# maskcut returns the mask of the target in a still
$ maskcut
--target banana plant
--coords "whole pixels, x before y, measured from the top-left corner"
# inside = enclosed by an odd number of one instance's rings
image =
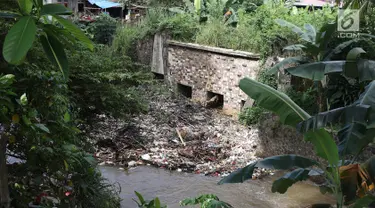
[[[290,57],[285,59],[271,68],[268,72],[270,74],[274,74],[278,71],[286,66],[295,65],[301,66],[301,68],[305,68],[304,64],[312,63],[315,62],[315,69],[319,66],[319,70],[323,70],[325,66],[326,67],[336,66],[338,64],[335,62],[330,62],[334,55],[342,53],[344,49],[361,40],[365,40],[367,38],[374,38],[374,36],[367,34],[361,34],[360,38],[346,41],[331,49],[327,47],[333,36],[337,27],[337,23],[335,22],[325,24],[318,32],[311,24],[305,24],[303,29],[291,23],[281,19],[274,20],[281,26],[290,28],[292,32],[296,33],[300,38],[303,44],[296,44],[284,47],[284,51],[299,51],[304,53],[304,56]],[[288,73],[294,75],[294,72],[300,70],[298,68]],[[319,82],[321,80],[319,76],[318,78]]]
[[[4,59],[9,63],[15,65],[19,65],[24,61],[27,54],[37,38],[43,47],[45,53],[49,59],[64,75],[66,79],[69,72],[68,61],[63,47],[78,43],[77,40],[84,45],[93,51],[93,44],[78,27],[68,20],[59,15],[68,15],[72,14],[72,11],[61,4],[43,4],[43,0],[18,0],[19,7],[18,12],[0,11],[0,18],[6,18],[15,20],[16,22],[6,36],[2,51]]]
[[[348,170],[352,170],[350,165],[360,167],[354,160],[348,162],[344,159],[348,153],[361,151],[364,147],[370,143],[375,136],[375,131],[366,128],[372,127],[375,121],[375,80],[370,83],[358,101],[349,106],[320,113],[314,116],[311,116],[291,100],[287,95],[259,82],[248,78],[244,78],[240,82],[239,86],[247,95],[256,101],[258,105],[277,114],[280,118],[281,123],[294,127],[304,135],[305,140],[312,143],[318,156],[326,161],[327,166],[315,160],[295,155],[282,155],[270,157],[256,162],[234,172],[219,182],[219,184],[230,183],[238,183],[252,178],[253,171],[257,168],[265,168],[281,170],[293,170],[273,182],[272,188],[272,192],[285,193],[290,186],[299,181],[307,180],[311,175],[323,175],[326,179],[326,184],[322,186],[322,190],[328,190],[333,193],[336,198],[338,208],[344,207],[344,204],[352,203],[353,207],[362,206],[367,206],[370,200],[363,200],[374,196],[368,194],[371,192],[374,186],[372,181],[375,177],[371,159],[362,169],[357,168],[349,178],[347,176]],[[336,125],[336,124],[349,125],[356,129],[356,132],[343,132],[346,136],[345,141],[341,141],[339,146],[337,146],[331,134],[326,131],[327,126]],[[362,134],[366,135],[365,138],[357,138]],[[352,187],[356,188],[353,195]],[[357,177],[361,174],[367,177]],[[358,206],[356,199],[360,198]],[[362,128],[355,127],[360,124]],[[354,180],[359,178],[363,180]]]
[[[316,81],[321,81],[327,75],[331,75],[347,77],[357,79],[359,83],[375,80],[375,61],[363,59],[359,59],[360,55],[366,52],[360,48],[354,48],[348,52],[346,60],[319,62],[311,63],[285,69],[292,75]],[[349,154],[354,155],[359,155],[362,149],[366,147],[370,143],[374,137],[375,127],[375,114],[370,113],[369,119],[372,123],[364,123],[363,117],[364,115],[359,114],[359,109],[352,108],[353,106],[368,106],[373,109],[375,108],[375,98],[373,95],[375,92],[375,86],[372,81],[365,89],[356,102],[341,109],[351,109],[358,116],[363,116],[360,119],[342,124],[345,124],[338,133],[340,154],[344,156]],[[319,119],[315,117],[307,121],[300,124],[298,128],[304,132],[313,128],[319,128],[324,127],[331,121],[327,120],[323,123],[319,123],[320,126],[316,126]],[[332,112],[339,112],[337,108],[332,111],[325,112],[317,115],[319,118],[326,115],[333,116]],[[366,116],[368,112],[363,111]]]

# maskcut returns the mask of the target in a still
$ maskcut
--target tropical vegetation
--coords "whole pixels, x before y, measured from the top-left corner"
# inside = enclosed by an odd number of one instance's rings
[[[93,142],[84,131],[85,127],[96,114],[104,114],[111,116],[124,117],[132,113],[143,112],[147,110],[145,101],[137,92],[136,86],[150,82],[152,75],[145,67],[134,63],[123,54],[113,53],[109,46],[99,44],[108,40],[106,30],[104,35],[96,35],[95,31],[101,31],[101,25],[94,25],[88,30],[84,31],[66,17],[73,12],[61,4],[45,4],[39,0],[9,0],[0,4],[6,11],[0,11],[0,67],[1,71],[0,82],[1,95],[0,180],[0,207],[27,207],[31,206],[48,207],[120,207],[119,188],[105,180],[97,167],[97,162],[93,155],[94,151]]]
[[[270,56],[283,55],[285,59],[271,68],[261,71],[257,80],[243,78],[238,86],[255,101],[255,107],[246,109],[239,117],[246,126],[256,124],[271,112],[279,116],[281,123],[294,127],[304,138],[314,146],[318,159],[304,157],[292,154],[269,157],[250,164],[222,179],[219,184],[242,182],[252,178],[255,169],[262,168],[290,171],[272,183],[272,192],[284,193],[295,183],[306,180],[312,176],[322,176],[325,182],[320,185],[322,193],[334,194],[338,208],[343,206],[364,207],[375,201],[375,157],[369,157],[366,153],[375,136],[375,122],[374,35],[374,2],[369,0],[344,1],[344,8],[361,9],[361,37],[354,39],[341,39],[335,35],[337,8],[324,7],[320,9],[291,7],[283,1],[273,1],[266,3],[257,0],[229,1],[198,0],[168,3],[162,2],[149,9],[145,18],[137,26],[121,25],[108,15],[102,14],[95,23],[83,24],[64,17],[72,14],[71,10],[60,4],[43,4],[42,0],[8,0],[1,3],[0,22],[0,70],[0,104],[0,207],[26,207],[33,205],[48,207],[120,207],[119,188],[107,182],[101,175],[94,157],[92,143],[81,127],[84,123],[89,125],[96,114],[125,118],[131,114],[148,111],[146,99],[139,95],[138,86],[151,83],[152,76],[147,67],[136,63],[134,48],[138,42],[146,39],[157,33],[166,33],[176,40],[260,53],[264,61]],[[216,195],[207,194],[192,198],[188,198],[180,202],[180,206],[197,205],[204,207],[232,207],[227,203],[221,201]],[[293,86],[285,92],[278,91],[277,80],[278,72],[283,72],[303,81],[301,86]],[[139,200],[134,200],[139,207],[165,208],[157,197],[149,201],[145,200],[141,194],[134,192]],[[17,162],[7,162],[11,156]]]
[[[290,75],[305,79],[311,80],[309,87],[316,87],[320,112],[312,116],[298,105],[287,95],[269,86],[248,78],[241,79],[240,88],[248,95],[256,101],[257,105],[278,115],[282,123],[296,128],[304,136],[305,140],[313,144],[316,154],[321,160],[316,160],[296,155],[282,155],[270,157],[253,163],[233,173],[218,183],[220,184],[242,182],[252,178],[253,173],[256,168],[264,168],[291,171],[273,182],[272,192],[284,193],[296,182],[307,180],[310,176],[317,175],[324,176],[325,182],[320,186],[322,193],[333,193],[337,202],[336,207],[344,207],[344,205],[350,205],[354,207],[368,207],[375,199],[373,192],[374,183],[373,166],[374,156],[361,163],[358,158],[373,141],[375,137],[373,126],[374,118],[374,99],[372,89],[374,85],[374,78],[371,74],[374,69],[374,61],[360,57],[366,53],[362,48],[353,46],[357,39],[342,42],[337,47],[329,48],[328,43],[334,38],[335,22],[326,24],[318,31],[311,25],[305,23],[304,30],[284,20],[276,19],[279,24],[290,28],[299,35],[303,43],[285,47],[284,50],[303,51],[302,56],[286,58],[268,71],[272,74],[284,69]],[[325,92],[328,88],[338,86],[326,80],[345,80],[359,86],[357,90],[358,96],[349,97],[347,87],[343,91],[336,91],[335,98],[339,98],[345,101],[337,104],[331,97],[325,98]],[[345,60],[340,60],[336,57],[343,57],[346,48],[350,49],[347,53]],[[368,33],[362,36],[373,38]]]

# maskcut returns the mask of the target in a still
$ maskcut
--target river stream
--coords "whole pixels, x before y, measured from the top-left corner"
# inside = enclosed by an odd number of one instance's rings
[[[333,199],[328,195],[322,195],[317,187],[307,183],[299,183],[290,188],[287,193],[283,195],[271,192],[272,181],[276,176],[269,177],[259,180],[253,180],[240,184],[232,184],[216,185],[220,178],[218,177],[208,177],[200,175],[170,171],[145,166],[127,170],[121,170],[115,167],[102,167],[100,168],[104,177],[111,182],[118,182],[121,187],[122,208],[135,208],[137,207],[132,198],[136,198],[133,191],[138,191],[144,196],[146,200],[158,196],[163,204],[167,204],[169,208],[175,208],[179,207],[179,202],[187,197],[194,197],[200,194],[215,194],[223,201],[227,202],[236,208],[303,208],[315,203],[334,203]]]

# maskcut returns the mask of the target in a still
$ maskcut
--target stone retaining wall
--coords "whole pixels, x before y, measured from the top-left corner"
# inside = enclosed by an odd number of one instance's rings
[[[256,78],[260,66],[259,59],[259,55],[251,53],[226,49],[198,45],[196,44],[184,43],[173,41],[167,41],[167,69],[165,73],[172,84],[176,86],[182,86],[183,89],[191,88],[191,98],[195,101],[199,102],[203,104],[213,96],[217,94],[222,96],[223,102],[222,108],[226,114],[237,114],[245,102],[249,97],[241,91],[238,85],[239,81],[244,77]]]

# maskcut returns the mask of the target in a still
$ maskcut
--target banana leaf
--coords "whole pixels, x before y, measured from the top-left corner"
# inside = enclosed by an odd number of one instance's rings
[[[287,189],[297,182],[307,180],[309,177],[310,170],[308,169],[299,168],[295,170],[286,174],[282,177],[274,181],[272,187],[272,191],[273,193],[277,192],[283,194],[287,191]]]
[[[304,136],[305,140],[310,142],[313,144],[316,154],[320,157],[328,161],[329,165],[333,166],[337,166],[339,162],[339,159],[338,148],[334,140],[330,134],[324,129],[319,129],[317,130],[311,130],[305,133]]]
[[[342,124],[355,122],[359,123],[366,124],[367,120],[368,113],[370,109],[370,105],[350,105],[352,106],[343,107],[328,111],[320,113],[302,122],[297,125],[297,130],[302,133],[306,133],[308,131],[323,128],[327,126],[340,123]]]
[[[312,31],[310,28],[310,27],[314,27],[312,25],[306,27],[310,29],[307,32],[303,31],[302,29],[295,25],[291,23],[281,19],[276,19],[275,22],[279,24],[279,25],[283,27],[287,27],[291,29],[292,31],[300,36],[300,38],[308,42],[315,42],[315,39],[316,34],[311,33],[315,31],[316,30]],[[313,36],[314,38],[312,38]]]
[[[366,81],[375,80],[375,61],[365,59],[361,59],[357,61],[346,61],[342,60],[338,61],[324,61],[304,64],[286,69],[287,72],[294,76],[309,79],[315,81],[322,81],[326,74],[338,73],[342,73],[346,65],[350,65],[356,72],[357,75],[350,73],[350,77],[358,77],[360,82]]]
[[[369,120],[367,128],[374,128],[375,126],[375,81],[371,81],[365,88],[365,91],[361,94],[358,100],[353,103],[356,105],[367,105],[371,106],[371,109],[369,113],[369,117],[368,120]]]
[[[262,168],[282,170],[288,170],[295,167],[302,168],[307,168],[319,164],[315,161],[301,156],[293,155],[282,155],[278,156],[275,156],[267,158],[251,164],[232,173],[228,176],[222,179],[218,184],[220,185],[226,183],[241,183],[246,180],[251,179],[255,168]]]
[[[272,88],[267,85],[258,82],[249,78],[245,78],[240,81],[240,87],[246,94],[257,102],[258,106],[262,107],[273,112],[277,114],[280,118],[281,123],[295,127],[299,123],[304,120],[308,120],[311,116],[290,99],[287,95]],[[321,129],[314,131],[310,131],[305,134],[305,140],[310,142],[314,145],[317,155],[327,160],[332,165],[337,165],[339,160],[338,151],[337,147],[333,139],[330,134],[323,129]]]
[[[345,64],[345,61],[323,61],[321,62],[317,62],[305,64],[294,67],[289,68],[288,67],[287,72],[294,76],[295,76],[308,79],[315,81],[322,81],[326,74],[333,73],[341,73]]]
[[[255,100],[259,106],[271,111],[275,113],[280,116],[280,121],[284,124],[294,127],[300,122],[309,118],[311,116],[301,108],[295,103],[285,94],[274,89],[269,86],[248,78],[243,78],[240,82],[239,86],[240,86],[241,90],[245,92],[248,96]]]
[[[364,125],[357,123],[352,123],[345,126],[338,132],[338,136],[339,140],[338,148],[340,155],[344,156],[349,154],[356,155],[365,147],[370,143],[373,141],[375,133],[375,129],[371,128],[372,129],[366,129],[368,128]]]
[[[282,69],[284,69],[291,65],[298,65],[307,63],[311,62],[309,61],[311,60],[305,57],[288,57],[290,58],[286,58],[271,68],[267,71],[267,74],[275,74]]]

